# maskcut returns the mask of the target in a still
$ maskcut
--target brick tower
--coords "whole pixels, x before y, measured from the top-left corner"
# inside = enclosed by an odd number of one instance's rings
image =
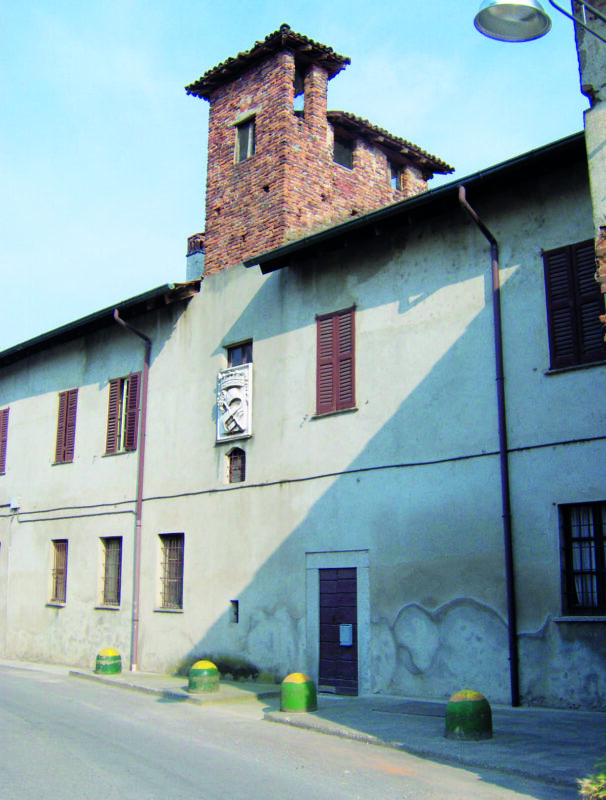
[[[292,31],[286,24],[247,51],[225,61],[185,88],[187,93],[210,101],[208,152],[204,273],[213,273],[323,227],[424,191],[433,174],[452,172],[452,168],[440,159],[352,114],[327,111],[327,83],[350,62],[327,47]]]

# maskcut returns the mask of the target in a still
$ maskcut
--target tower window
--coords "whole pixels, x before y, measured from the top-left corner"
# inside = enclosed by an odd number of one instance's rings
[[[335,135],[334,140],[333,161],[349,169],[353,169],[353,160],[354,140],[340,136]]]
[[[390,178],[390,182],[392,190],[402,190],[402,172],[400,167],[392,162],[389,162]]]
[[[252,117],[236,126],[236,162],[242,162],[255,154],[255,118]]]
[[[295,66],[294,89],[294,111],[297,116],[304,116],[305,94],[304,90],[305,86],[305,70],[299,65]]]

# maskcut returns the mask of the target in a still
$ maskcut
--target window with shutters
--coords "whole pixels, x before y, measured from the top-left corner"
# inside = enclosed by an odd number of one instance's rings
[[[105,606],[119,606],[121,597],[121,570],[122,548],[122,537],[105,537],[101,539],[103,564],[102,565],[102,585],[100,601]]]
[[[562,577],[563,613],[568,615],[601,616],[606,615],[606,502],[589,503],[560,506],[560,514],[562,550]]]
[[[111,380],[109,384],[109,393],[106,444],[106,454],[137,450],[140,393],[141,373],[137,372],[125,377]]]
[[[68,540],[52,540],[52,547],[51,584],[50,603],[65,603],[66,599],[67,564],[68,550]]]
[[[0,410],[0,475],[5,474],[6,468],[6,460],[7,444],[8,430],[9,408]]]
[[[317,358],[316,415],[354,408],[355,402],[355,307],[317,317]]]
[[[544,258],[551,370],[606,360],[606,345],[599,316],[603,314],[604,300],[599,287],[594,278],[596,269],[594,241],[589,240],[544,252]]]
[[[184,556],[184,534],[160,534],[161,553],[160,608],[167,610],[178,610],[183,608],[183,578]]]
[[[59,393],[59,403],[55,459],[55,463],[68,463],[73,461],[74,455],[74,449],[77,405],[78,388]]]

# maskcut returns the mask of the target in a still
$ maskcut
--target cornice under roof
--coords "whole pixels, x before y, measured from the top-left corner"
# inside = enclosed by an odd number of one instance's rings
[[[4,367],[55,346],[72,341],[99,330],[117,324],[112,313],[116,308],[123,319],[129,319],[181,300],[187,300],[200,291],[201,278],[184,283],[166,284],[116,304],[16,345],[0,353],[0,368]]]
[[[257,41],[249,51],[241,52],[236,57],[230,58],[205,73],[202,77],[185,87],[188,94],[208,100],[213,92],[221,86],[232,81],[243,72],[274,53],[287,49],[292,50],[307,63],[319,63],[327,72],[330,79],[350,63],[350,59],[338,54],[331,48],[306,37],[293,31],[287,24],[283,24],[278,30],[270,34],[262,41]]]
[[[454,168],[440,159],[428,153],[409,141],[396,136],[381,128],[372,124],[367,120],[356,116],[348,112],[340,111],[327,111],[327,119],[334,125],[338,125],[359,135],[376,145],[393,152],[420,166],[428,172],[447,174],[453,172]]]

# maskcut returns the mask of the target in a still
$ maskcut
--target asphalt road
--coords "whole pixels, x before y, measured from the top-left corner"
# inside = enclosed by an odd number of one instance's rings
[[[201,707],[69,678],[66,674],[9,668],[0,670],[0,800],[201,800],[404,800],[572,800],[575,794],[500,774],[486,775],[446,766],[388,749],[262,721],[261,708],[253,704],[212,707]]]

